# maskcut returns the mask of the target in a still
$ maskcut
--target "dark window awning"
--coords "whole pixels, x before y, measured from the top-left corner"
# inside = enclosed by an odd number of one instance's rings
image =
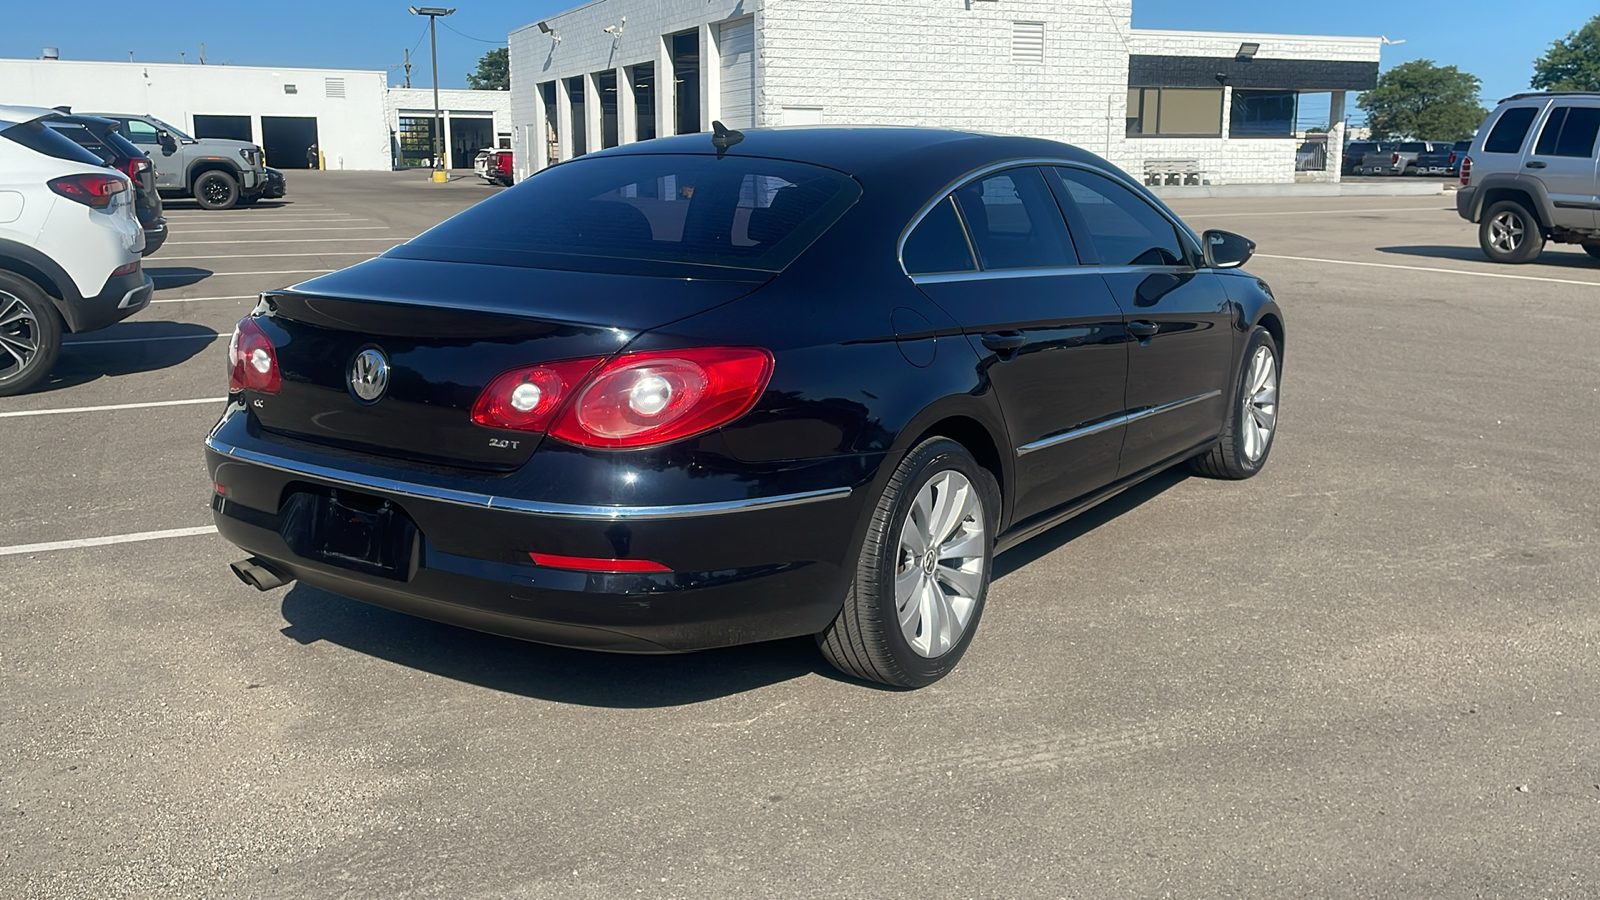
[[[1376,86],[1379,64],[1375,62],[1328,60],[1250,59],[1180,56],[1132,55],[1130,59],[1129,87],[1216,87],[1222,84],[1237,88],[1254,88],[1292,90],[1305,92],[1370,90]]]

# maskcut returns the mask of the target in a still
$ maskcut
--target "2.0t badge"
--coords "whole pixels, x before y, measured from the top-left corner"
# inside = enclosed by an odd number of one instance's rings
[[[352,391],[358,399],[366,403],[373,403],[381,398],[387,387],[389,376],[389,363],[383,352],[376,348],[369,348],[362,351],[354,358],[349,371],[349,382]]]

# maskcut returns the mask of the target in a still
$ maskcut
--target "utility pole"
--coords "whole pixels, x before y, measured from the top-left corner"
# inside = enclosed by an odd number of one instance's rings
[[[456,8],[424,7],[409,7],[411,14],[429,17],[430,46],[432,60],[434,107],[434,132],[435,166],[432,180],[441,184],[447,180],[443,143],[443,127],[442,110],[440,105],[437,69],[436,18],[452,15]]]
[[[405,74],[405,86],[407,89],[411,88],[410,74],[412,66],[409,59],[410,49],[405,49],[405,61],[403,66]]]
[[[205,46],[202,41],[200,44],[200,65],[206,65],[205,54]]]

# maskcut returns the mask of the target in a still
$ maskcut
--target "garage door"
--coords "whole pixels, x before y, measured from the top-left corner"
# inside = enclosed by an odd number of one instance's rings
[[[746,19],[742,21],[724,24],[719,27],[719,47],[721,62],[721,121],[731,129],[754,127],[755,121],[754,19]]]

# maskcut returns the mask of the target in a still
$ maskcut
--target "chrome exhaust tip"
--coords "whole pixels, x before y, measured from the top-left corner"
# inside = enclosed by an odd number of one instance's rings
[[[282,586],[294,580],[291,576],[281,572],[265,561],[255,557],[231,563],[229,568],[244,583],[260,591],[268,591]]]

